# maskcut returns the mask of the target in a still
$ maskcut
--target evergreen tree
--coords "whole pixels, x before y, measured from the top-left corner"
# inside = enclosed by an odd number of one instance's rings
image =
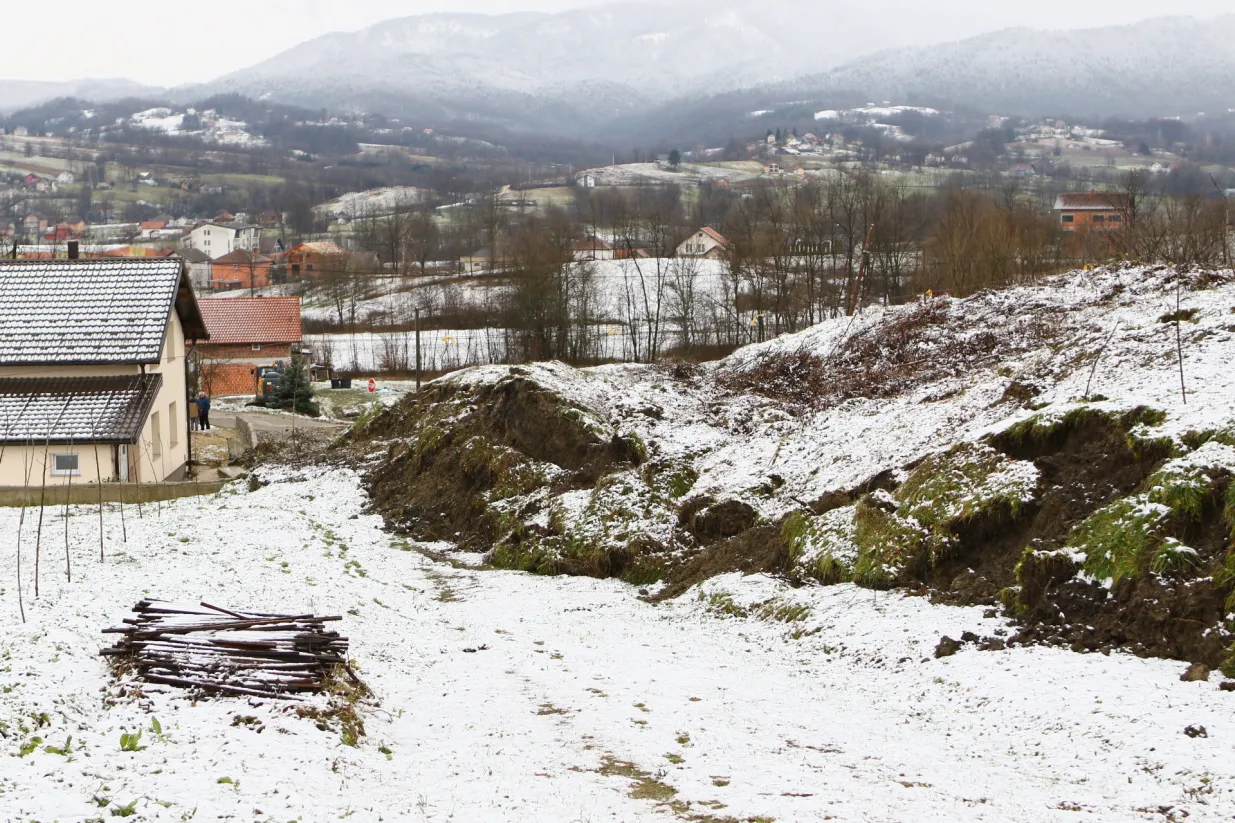
[[[668,160],[670,167],[676,168],[680,166],[682,158],[679,150],[675,148],[669,153]]]
[[[308,375],[305,362],[301,357],[295,355],[280,376],[273,398],[273,405],[278,408],[316,417],[321,413],[317,405],[313,401],[314,391]]]

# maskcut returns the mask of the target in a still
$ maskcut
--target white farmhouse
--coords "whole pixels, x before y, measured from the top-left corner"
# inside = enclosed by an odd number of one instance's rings
[[[717,231],[709,227],[703,227],[677,247],[677,255],[681,257],[694,257],[712,259],[720,259],[730,246],[729,241]]]
[[[213,260],[224,256],[236,250],[253,251],[257,250],[260,244],[261,228],[255,225],[233,224],[217,222],[207,222],[199,225],[186,236],[182,244],[186,248],[199,250]]]

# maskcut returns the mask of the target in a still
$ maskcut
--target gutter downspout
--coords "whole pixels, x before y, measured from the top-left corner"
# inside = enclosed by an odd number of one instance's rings
[[[188,445],[188,464],[186,468],[186,475],[196,477],[193,442],[192,437],[191,420],[188,413],[188,404],[189,400],[186,396],[185,412],[186,438]],[[193,339],[185,353],[184,373],[186,387],[190,386],[190,358],[195,353],[197,340]]]

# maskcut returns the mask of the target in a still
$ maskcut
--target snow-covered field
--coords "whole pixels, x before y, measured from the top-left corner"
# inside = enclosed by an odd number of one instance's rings
[[[84,506],[67,523],[74,579],[64,574],[65,521],[58,510],[44,520],[40,594],[33,598],[34,533],[28,511],[21,547],[26,623],[18,615],[14,545],[20,512],[0,509],[0,612],[6,625],[0,641],[0,820],[107,820],[127,806],[138,820],[405,820],[518,821],[751,820],[930,821],[1229,820],[1235,807],[1232,698],[1213,683],[1180,683],[1181,664],[1033,648],[932,657],[940,634],[997,636],[1003,621],[917,599],[841,587],[792,589],[766,577],[721,577],[667,605],[649,605],[624,583],[474,570],[431,560],[379,529],[351,472],[316,469],[309,477],[285,475],[252,494],[236,485],[215,496],[125,512],[126,544],[119,510],[105,513],[106,561],[98,560],[98,513]],[[98,649],[135,601],[149,596],[246,608],[340,614],[358,667],[381,703],[363,711],[367,735],[355,749],[274,702],[248,699],[199,700],[149,687],[139,700],[116,696]],[[768,601],[788,622],[732,616]],[[120,735],[140,730],[142,750],[121,751]],[[1185,736],[1188,725],[1205,726],[1208,737]]]

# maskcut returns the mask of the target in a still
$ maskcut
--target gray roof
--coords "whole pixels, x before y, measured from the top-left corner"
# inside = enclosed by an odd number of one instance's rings
[[[176,308],[189,336],[201,340],[204,329],[180,259],[171,258],[120,258],[112,259],[0,261],[0,365],[158,363],[171,311]]]
[[[40,445],[68,445],[78,443],[135,444],[162,384],[162,374],[95,377],[35,378],[0,378],[0,444],[29,443]]]

